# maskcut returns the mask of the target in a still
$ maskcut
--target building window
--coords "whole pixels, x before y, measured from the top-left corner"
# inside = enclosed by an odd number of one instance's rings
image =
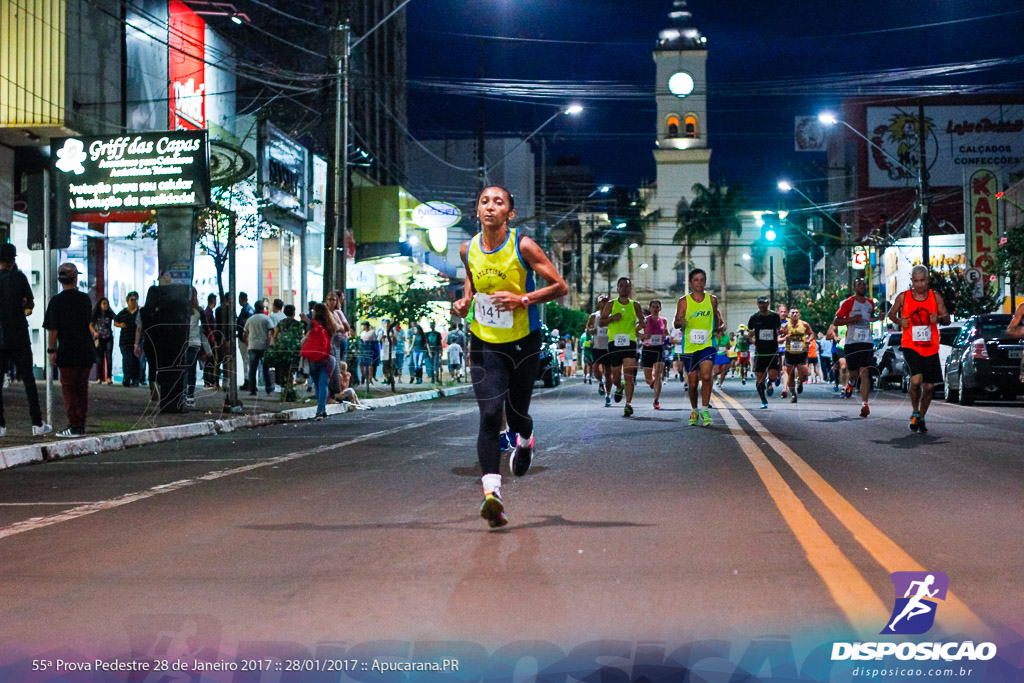
[[[667,138],[675,138],[679,137],[679,130],[680,124],[678,116],[674,115],[670,115],[667,120]]]
[[[692,114],[688,114],[685,119],[685,133],[684,137],[691,138],[698,138],[698,122],[696,116]]]

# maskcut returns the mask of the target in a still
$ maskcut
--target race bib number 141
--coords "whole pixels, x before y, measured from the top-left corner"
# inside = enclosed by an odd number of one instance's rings
[[[512,329],[514,322],[513,311],[499,311],[494,304],[493,298],[489,295],[478,293],[475,296],[475,309],[474,311],[475,321],[483,326],[504,329]]]

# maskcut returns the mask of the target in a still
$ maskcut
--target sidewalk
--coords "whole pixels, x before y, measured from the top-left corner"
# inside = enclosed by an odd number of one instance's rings
[[[299,401],[283,402],[279,393],[268,395],[261,389],[258,397],[239,391],[239,399],[243,405],[239,412],[223,413],[224,391],[196,387],[196,407],[180,414],[158,414],[158,403],[150,400],[150,387],[125,387],[118,385],[89,385],[89,409],[85,437],[74,439],[57,438],[54,434],[66,426],[66,415],[59,381],[53,383],[53,432],[41,437],[33,437],[24,389],[20,383],[13,383],[3,391],[7,436],[0,438],[0,469],[24,463],[120,449],[149,443],[200,436],[292,420],[314,418],[316,410],[315,394],[297,386]],[[358,388],[359,399],[377,408],[461,393],[471,390],[471,385],[448,383],[441,385],[398,383],[395,392],[380,383],[371,386],[369,397],[365,387]],[[45,381],[37,381],[41,407],[45,416]],[[330,415],[346,412],[350,407],[339,404],[326,406]]]

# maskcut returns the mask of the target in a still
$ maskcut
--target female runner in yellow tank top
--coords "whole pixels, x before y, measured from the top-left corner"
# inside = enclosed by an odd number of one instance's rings
[[[465,317],[473,306],[474,320],[469,338],[470,374],[480,411],[477,447],[482,473],[484,500],[479,512],[492,529],[508,523],[500,493],[501,486],[499,433],[504,412],[510,429],[519,436],[509,467],[515,476],[523,476],[528,469],[534,454],[534,424],[529,412],[533,386],[537,377],[542,339],[538,305],[565,295],[569,289],[554,266],[534,240],[519,234],[509,223],[515,217],[514,199],[509,191],[499,186],[489,186],[482,191],[477,200],[477,215],[483,230],[463,245],[460,252],[467,274],[464,297],[453,304],[457,316]],[[534,272],[551,284],[537,290],[534,285]]]

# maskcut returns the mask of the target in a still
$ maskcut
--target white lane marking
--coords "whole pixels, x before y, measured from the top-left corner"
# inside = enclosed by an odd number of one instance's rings
[[[110,465],[158,464],[197,463],[240,462],[260,462],[263,458],[254,457],[256,458],[210,458],[154,459],[146,460],[128,459],[120,461],[101,461],[95,462],[85,459],[77,458],[65,460],[59,462],[51,463],[53,465],[85,465],[89,466]]]
[[[278,465],[309,456],[321,454],[362,442],[417,428],[476,410],[474,407],[448,413],[433,418],[356,437],[340,442],[295,452],[256,463],[231,469],[214,471],[200,476],[159,485],[142,491],[122,495],[111,499],[83,504],[57,514],[22,521],[0,528],[0,539],[65,522],[106,510],[112,509],[203,483],[264,468]]]
[[[32,502],[10,503],[0,503],[0,507],[24,507],[47,506],[85,505],[91,504],[91,502],[75,501],[65,501],[63,502]]]

